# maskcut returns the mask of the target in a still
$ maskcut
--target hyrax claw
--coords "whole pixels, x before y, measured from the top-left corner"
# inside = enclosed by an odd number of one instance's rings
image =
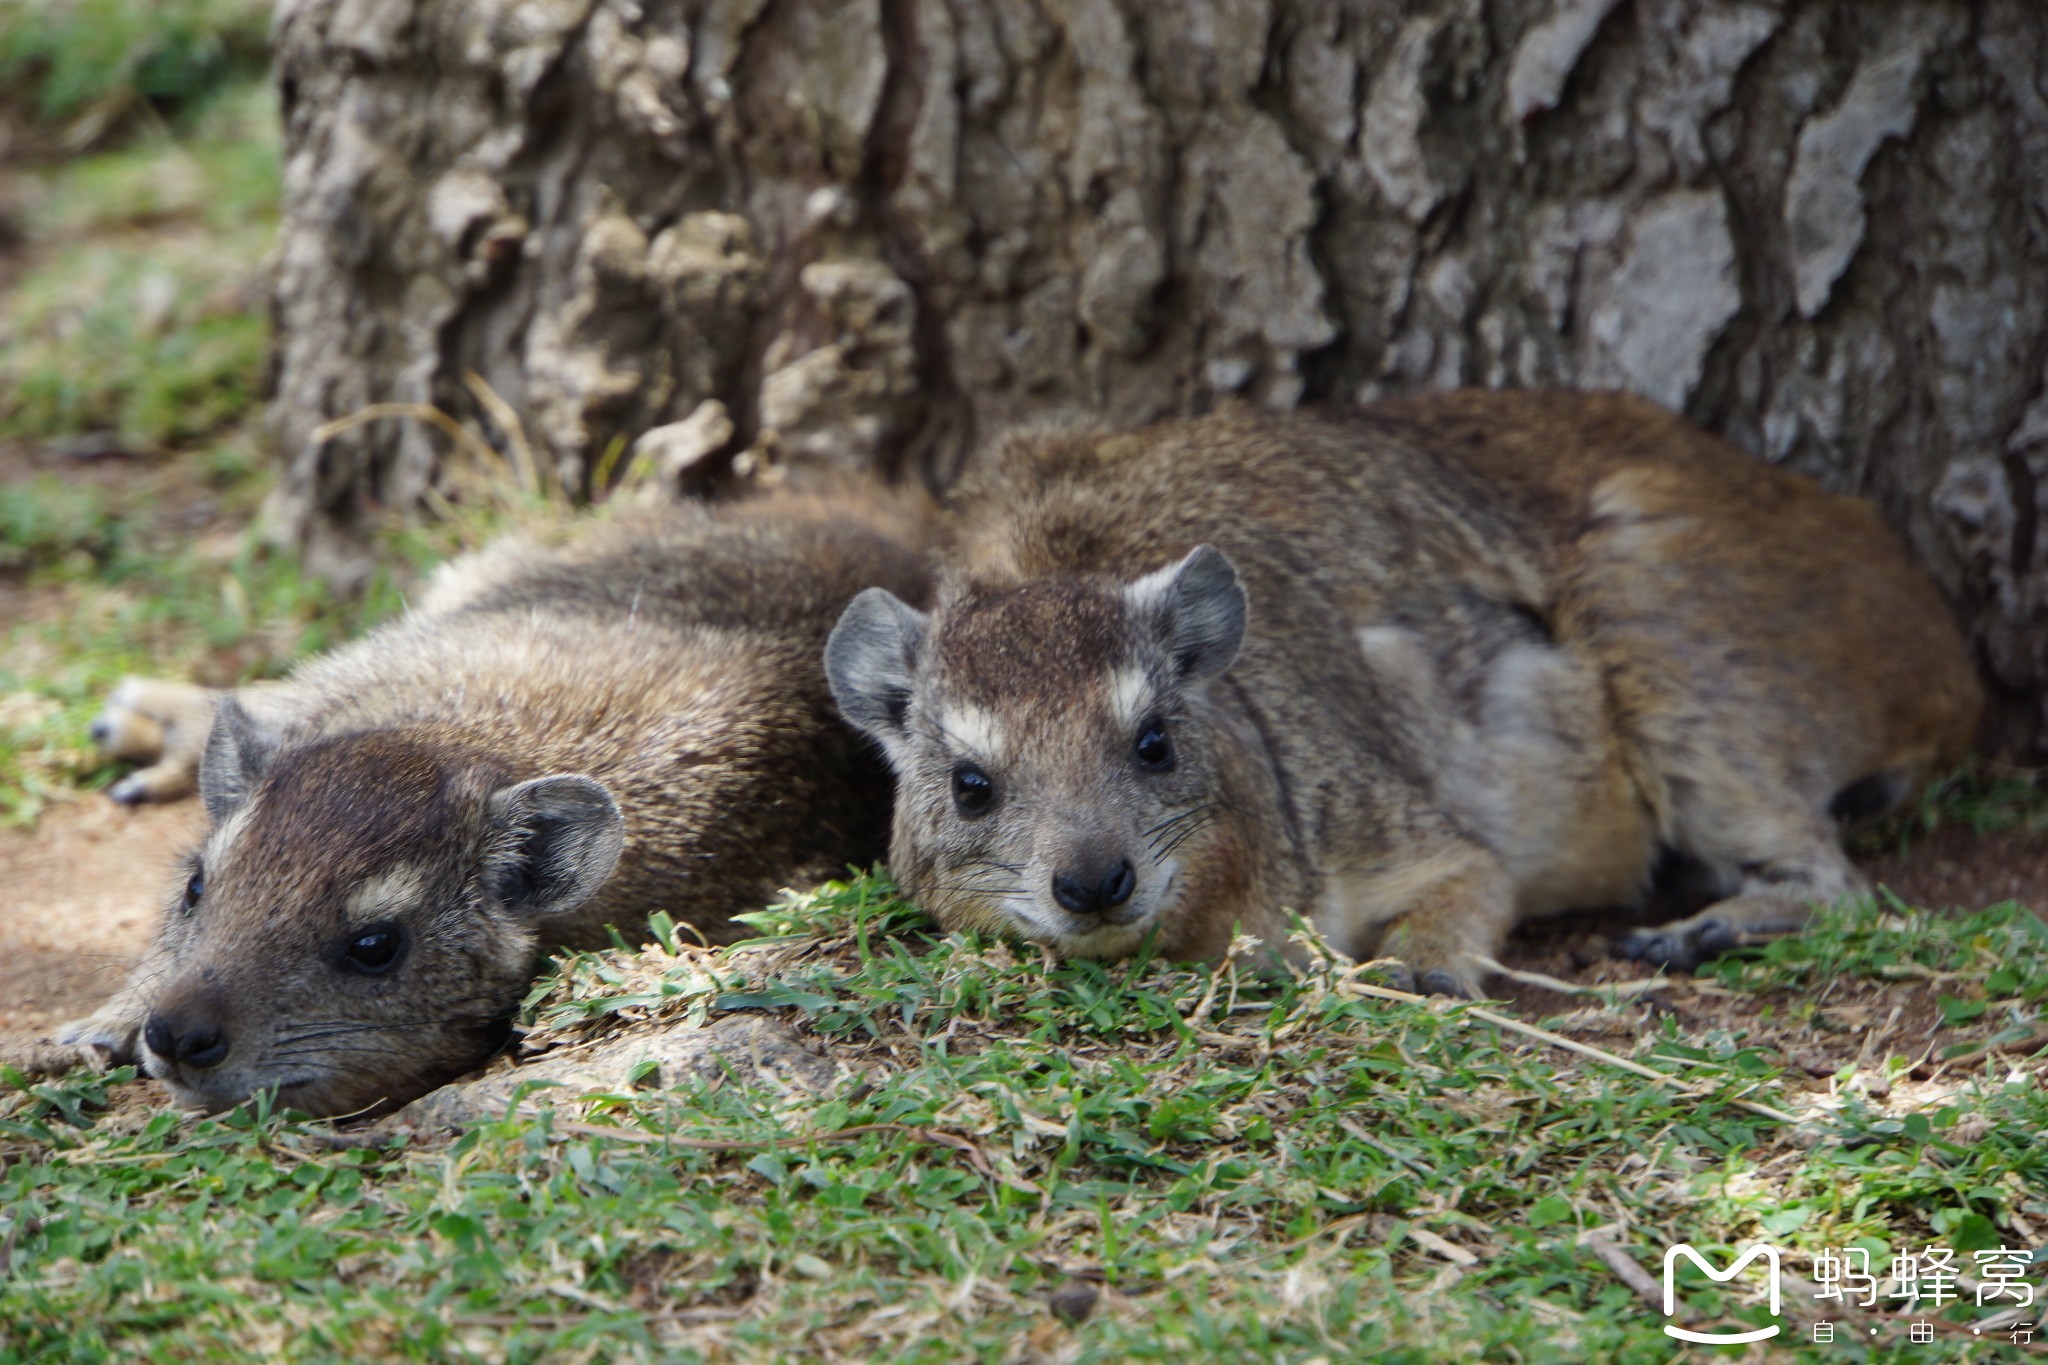
[[[1134,431],[1023,435],[991,450],[957,496],[953,559],[929,614],[880,592],[856,599],[834,632],[825,663],[843,714],[881,743],[898,777],[891,861],[901,882],[947,926],[1004,930],[1075,956],[1121,957],[1149,936],[1163,954],[1208,958],[1226,950],[1232,927],[1285,943],[1284,906],[1304,907],[1333,946],[1361,957],[1405,942],[1426,987],[1477,993],[1478,969],[1516,920],[1564,909],[1638,903],[1664,850],[1679,850],[1727,900],[1697,925],[1637,942],[1689,964],[1750,934],[1781,931],[1849,885],[1833,818],[1899,800],[1962,754],[1976,726],[1978,686],[1945,605],[1871,508],[1753,459],[1642,400],[1621,395],[1459,392],[1346,412],[1233,412]],[[1130,867],[1114,884],[1079,872]]]
[[[143,1004],[137,992],[132,987],[119,993],[94,1013],[63,1025],[53,1031],[52,1039],[57,1045],[76,1049],[82,1062],[100,1071],[138,1061],[137,1045],[142,1023]],[[138,969],[135,978],[140,979],[143,973]]]
[[[1705,955],[1688,934],[1657,928],[1632,930],[1618,944],[1620,956],[1655,967],[1665,967],[1682,971],[1694,971],[1705,959]]]
[[[1476,976],[1458,973],[1442,968],[1435,968],[1421,974],[1418,981],[1419,993],[1465,999],[1478,999],[1482,995]]]

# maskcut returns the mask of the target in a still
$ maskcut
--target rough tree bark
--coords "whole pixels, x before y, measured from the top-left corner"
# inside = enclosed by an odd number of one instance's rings
[[[503,441],[463,377],[472,370],[521,414],[529,439],[576,486],[617,440],[637,440],[677,479],[763,464],[866,463],[943,482],[978,436],[1010,422],[1082,415],[1122,422],[1206,407],[1228,394],[1275,406],[1457,384],[1627,386],[1680,409],[1760,454],[1877,498],[1948,591],[2004,695],[2008,739],[2038,740],[2048,665],[2048,584],[2037,530],[2048,430],[2048,14],[2035,0],[947,0],[280,0],[276,52],[288,142],[286,218],[276,279],[276,426],[289,467],[277,509],[290,532],[344,550],[365,502],[408,504],[436,479],[438,435],[418,423],[380,420],[319,442],[315,428],[377,402],[433,403]]]

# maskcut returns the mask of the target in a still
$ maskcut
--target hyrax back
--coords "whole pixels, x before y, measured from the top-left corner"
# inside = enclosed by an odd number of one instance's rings
[[[1613,395],[1455,393],[1347,412],[1222,415],[1131,432],[1028,435],[992,453],[959,501],[953,557],[930,616],[873,591],[855,600],[828,645],[827,666],[844,714],[881,741],[899,777],[891,860],[904,884],[949,925],[1003,928],[1079,956],[1123,955],[1151,934],[1163,954],[1213,956],[1237,927],[1283,943],[1286,909],[1299,909],[1346,952],[1400,955],[1429,988],[1469,992],[1517,917],[1637,899],[1666,849],[1699,862],[1726,899],[1633,949],[1684,965],[1746,933],[1785,929],[1853,884],[1833,822],[1843,805],[1887,806],[1961,755],[1975,727],[1977,688],[1943,604],[1868,507],[1761,464],[1642,401]]]
[[[634,929],[660,908],[713,941],[733,937],[732,913],[762,904],[782,886],[879,856],[887,827],[888,777],[837,720],[817,657],[844,602],[867,585],[920,596],[926,575],[915,517],[869,502],[785,497],[716,511],[677,510],[600,523],[560,550],[507,541],[443,569],[420,607],[399,621],[301,668],[288,682],[219,707],[199,779],[212,824],[131,987],[68,1039],[141,1057],[185,1104],[213,1109],[274,1085],[284,1103],[322,1114],[405,1100],[476,1064],[501,1044],[542,949],[603,944],[608,924]]]

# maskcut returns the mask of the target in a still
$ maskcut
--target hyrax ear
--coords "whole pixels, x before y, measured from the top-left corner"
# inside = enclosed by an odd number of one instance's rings
[[[864,590],[848,604],[827,641],[824,664],[832,692],[843,717],[893,751],[905,735],[913,682],[929,618],[878,586]]]
[[[250,715],[231,694],[223,694],[218,702],[199,765],[199,788],[210,819],[220,824],[242,806],[276,755],[280,738],[278,732]]]
[[[1230,560],[1213,546],[1203,544],[1177,564],[1137,580],[1127,588],[1128,601],[1140,621],[1149,621],[1168,649],[1181,680],[1192,683],[1220,674],[1235,660],[1242,643],[1248,612],[1246,593]]]
[[[603,785],[581,774],[561,774],[534,779],[498,790],[488,799],[487,808],[493,824],[503,837],[487,855],[483,881],[486,891],[502,907],[524,915],[553,915],[573,910],[588,901],[612,874],[624,846],[624,821],[618,805]]]

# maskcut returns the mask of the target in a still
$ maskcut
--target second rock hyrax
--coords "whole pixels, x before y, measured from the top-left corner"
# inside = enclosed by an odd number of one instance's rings
[[[928,580],[919,514],[871,499],[787,496],[713,510],[681,509],[602,522],[559,550],[509,540],[443,568],[421,604],[402,619],[301,667],[287,682],[221,699],[196,777],[211,828],[181,873],[155,943],[121,994],[58,1040],[145,1065],[184,1105],[216,1111],[270,1086],[281,1104],[328,1115],[405,1101],[478,1064],[500,1045],[546,948],[603,946],[609,925],[637,933],[658,909],[716,942],[742,933],[729,916],[765,904],[781,887],[838,874],[885,851],[889,774],[835,715],[818,656],[846,601],[869,585],[918,599]]]
[[[1130,955],[1148,938],[1168,957],[1213,958],[1240,928],[1279,948],[1295,909],[1344,953],[1398,957],[1425,989],[1474,995],[1510,926],[1526,915],[1636,902],[1668,853],[1698,866],[1715,894],[1706,910],[1625,944],[1636,956],[1686,967],[1751,935],[1788,930],[1859,884],[1838,843],[1838,817],[1885,810],[1960,758],[1972,738],[1980,697],[1962,642],[1937,593],[1870,507],[1755,460],[1645,401],[1618,395],[1460,392],[1330,412],[1232,413],[1131,431],[1027,435],[991,453],[959,499],[952,560],[930,615],[882,590],[858,596],[830,638],[826,665],[843,713],[881,743],[899,778],[891,860],[900,882],[947,926],[1006,931],[1081,958]]]

